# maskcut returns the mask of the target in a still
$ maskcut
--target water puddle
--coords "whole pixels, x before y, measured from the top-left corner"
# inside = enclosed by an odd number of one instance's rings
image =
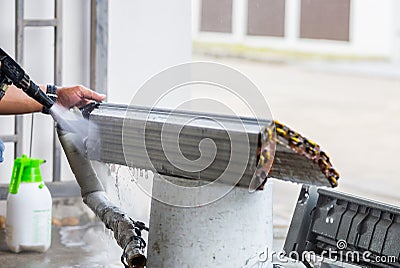
[[[122,249],[117,244],[111,231],[105,228],[104,224],[100,222],[93,222],[80,226],[69,226],[61,227],[59,232],[61,237],[60,242],[64,247],[79,249],[81,253],[78,260],[79,264],[67,265],[69,264],[63,264],[62,268],[84,267],[105,268],[109,268],[124,267],[120,261],[120,257],[122,253]]]
[[[94,223],[89,223],[85,225],[79,226],[67,226],[61,227],[59,232],[61,237],[61,244],[67,247],[81,247],[88,246],[92,242],[94,237],[98,237],[98,233],[104,233],[104,227],[103,223],[96,222]]]

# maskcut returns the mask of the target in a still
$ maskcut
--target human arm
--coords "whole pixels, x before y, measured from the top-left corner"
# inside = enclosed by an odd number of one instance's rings
[[[0,114],[6,115],[7,114],[21,114],[25,113],[42,112],[43,106],[31,98],[22,91],[14,86],[9,86],[8,90],[3,98],[0,102]],[[91,101],[102,101],[105,99],[105,95],[99,94],[89,89],[82,86],[72,86],[68,87],[61,87],[57,90],[57,94],[58,98],[57,103],[67,108],[70,108],[74,106],[81,107],[87,104]],[[44,91],[46,91],[46,86],[39,86]]]

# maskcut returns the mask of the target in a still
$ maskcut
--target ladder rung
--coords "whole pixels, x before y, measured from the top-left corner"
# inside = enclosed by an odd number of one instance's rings
[[[26,27],[56,27],[58,23],[58,20],[56,19],[49,19],[47,20],[25,20],[23,21],[23,25]]]
[[[0,139],[4,142],[16,142],[18,141],[17,137],[19,136],[15,135],[5,135],[1,136],[0,134]]]

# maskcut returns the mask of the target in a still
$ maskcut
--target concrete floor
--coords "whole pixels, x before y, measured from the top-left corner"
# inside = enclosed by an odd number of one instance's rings
[[[398,192],[400,185],[400,171],[398,167],[400,143],[398,136],[400,132],[400,75],[391,71],[389,76],[382,75],[385,69],[392,70],[390,65],[369,63],[361,64],[361,69],[351,63],[274,63],[196,56],[195,60],[208,60],[226,64],[246,74],[260,89],[267,99],[275,117],[322,145],[330,155],[333,163],[342,175],[338,190],[400,206],[400,196]],[[95,239],[98,233],[104,233],[103,229],[89,236],[87,246],[81,247],[66,247],[60,243],[59,229],[54,229],[52,248],[44,254],[31,253],[13,254],[6,251],[4,241],[0,241],[0,267],[120,267],[118,250],[110,236],[105,235],[103,241]],[[295,204],[300,185],[276,181],[274,185],[274,238],[274,250],[281,249]],[[0,230],[0,239],[4,239],[4,233]]]
[[[114,243],[110,238],[107,242],[104,240],[96,243],[93,241],[88,243],[83,246],[66,246],[61,243],[60,228],[56,227],[53,227],[52,234],[52,243],[50,249],[44,253],[26,252],[17,254],[9,252],[5,243],[5,229],[0,229],[0,267],[5,268],[72,268],[76,267],[99,268],[106,268],[123,267],[119,260],[120,254],[115,254],[109,253],[110,243]],[[103,236],[104,230],[90,231],[101,237]],[[88,234],[86,230],[81,233],[82,237]]]

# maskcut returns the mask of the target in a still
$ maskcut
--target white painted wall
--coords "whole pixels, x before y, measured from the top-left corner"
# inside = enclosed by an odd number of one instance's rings
[[[148,0],[144,1],[138,0],[116,0],[110,1],[110,13],[109,74],[109,101],[119,103],[130,103],[135,91],[148,79],[157,73],[170,66],[189,61],[191,58],[191,2],[183,0],[170,0],[166,1],[158,0]]]
[[[380,54],[390,56],[392,41],[392,36],[394,33],[394,23],[392,10],[395,4],[393,0],[385,0],[381,1],[371,0],[353,0],[351,8],[352,9],[351,28],[351,39],[354,49],[358,50],[360,54]]]
[[[400,1],[394,1],[394,7],[392,10],[392,15],[394,27],[393,32],[394,30],[394,34],[392,36],[393,38],[391,52],[392,50],[392,60],[395,62],[400,62],[400,16],[398,16],[398,12],[400,9]]]
[[[191,56],[191,8],[190,1],[174,0],[164,1],[150,0],[112,0],[109,5],[109,38],[109,102],[128,103],[132,94],[145,80],[166,67],[190,60]],[[63,18],[64,22],[63,84],[68,85],[78,84],[89,85],[90,0],[69,0],[64,2]],[[24,66],[33,79],[39,83],[49,83],[53,80],[52,55],[53,35],[51,29],[28,29],[26,33],[25,58]],[[35,117],[34,143],[32,156],[45,159],[49,161],[42,167],[42,174],[46,180],[51,180],[52,154],[52,119],[38,113]],[[2,13],[2,18],[0,26],[0,46],[14,56],[14,1],[6,0],[0,0],[0,9]],[[26,18],[50,18],[53,13],[53,0],[26,0]],[[13,149],[11,143],[6,145],[5,163],[0,164],[0,183],[9,183],[13,162]],[[0,116],[0,134],[12,134],[14,130],[12,117]],[[24,147],[24,152],[29,152],[30,115],[26,115]],[[64,158],[62,169],[62,179],[74,179]]]
[[[195,40],[200,41],[222,43],[237,43],[257,47],[264,47],[278,49],[322,53],[371,57],[382,57],[389,58],[394,60],[400,57],[399,33],[400,25],[399,20],[394,10],[398,10],[398,4],[396,0],[352,0],[350,23],[350,42],[304,39],[299,39],[300,15],[300,0],[286,0],[286,14],[285,37],[268,37],[246,36],[245,32],[247,17],[247,0],[233,0],[234,7],[233,12],[233,33],[229,34],[211,33],[199,32],[199,26],[201,6],[201,0],[193,0],[197,9],[193,13],[193,19],[197,27],[193,29],[193,35]]]

